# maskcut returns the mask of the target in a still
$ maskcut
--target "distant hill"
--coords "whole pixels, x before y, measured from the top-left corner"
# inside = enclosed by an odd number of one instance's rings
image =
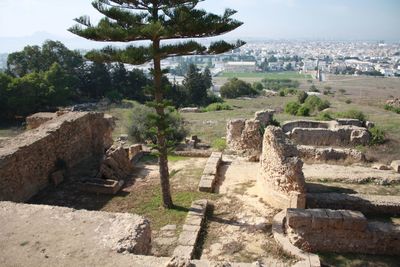
[[[30,36],[18,37],[0,37],[0,53],[10,53],[22,50],[25,46],[30,45],[42,45],[44,41],[49,40],[60,41],[64,44],[70,49],[83,49],[83,50],[87,49],[100,48],[108,43],[101,43],[87,40],[82,38],[77,37],[65,38],[67,37],[62,37],[45,32],[38,32]]]

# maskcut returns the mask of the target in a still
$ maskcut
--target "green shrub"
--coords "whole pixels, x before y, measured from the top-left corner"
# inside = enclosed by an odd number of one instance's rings
[[[334,119],[333,115],[331,114],[333,113],[327,112],[321,112],[321,114],[320,112],[316,118],[317,120],[324,121],[329,121]]]
[[[301,106],[299,103],[295,102],[288,102],[285,107],[285,113],[291,114],[292,115],[296,115]]]
[[[335,115],[338,117],[339,117],[351,119],[356,119],[365,122],[367,118],[365,114],[362,112],[358,110],[350,109],[352,110],[349,110],[344,112],[340,112]]]
[[[394,112],[398,114],[400,114],[400,107],[398,108],[394,107],[390,105],[387,104],[384,106],[385,110],[386,110]]]
[[[317,111],[321,111],[325,109],[330,107],[331,103],[327,100],[323,100],[317,96],[310,96],[305,100],[304,104],[309,108],[311,112]]]
[[[310,110],[306,105],[305,107],[304,105],[300,107],[297,112],[296,115],[299,116],[307,117],[310,116]]]
[[[344,102],[347,104],[351,104],[352,102],[352,100],[350,99],[348,99]]]
[[[320,89],[319,91],[315,85],[312,85],[309,90],[311,92],[320,92]]]
[[[106,99],[107,98],[112,102],[117,103],[122,102],[120,101],[124,98],[123,97],[117,90],[112,90],[114,91],[110,91],[105,94]]]
[[[298,101],[299,103],[303,104],[306,100],[308,96],[308,94],[307,93],[303,91],[299,91],[297,95]]]
[[[157,118],[154,109],[143,105],[135,105],[130,111],[130,121],[129,134],[132,140],[132,141],[140,143],[149,142],[153,144],[157,144],[157,139],[155,133],[154,120],[158,119]],[[166,134],[166,138],[169,142],[169,146],[173,147],[175,145],[182,141],[188,134],[188,130],[185,128],[183,119],[177,111],[173,109],[166,111],[166,122],[169,127]]]
[[[218,111],[227,110],[233,110],[233,108],[229,105],[225,103],[214,103],[209,105],[203,110],[206,112]]]
[[[212,143],[212,147],[216,150],[221,152],[225,150],[227,148],[227,144],[225,139],[219,138],[217,139],[215,139]]]
[[[279,96],[281,97],[285,97],[286,95],[286,94],[285,90],[281,89],[279,92]]]
[[[374,128],[369,129],[371,135],[371,139],[370,144],[371,145],[383,144],[385,141],[386,140],[385,133],[381,128],[375,126]]]
[[[259,92],[253,88],[250,84],[244,81],[237,78],[234,78],[230,79],[221,87],[220,92],[222,97],[225,98],[229,98],[231,99],[243,96],[254,96],[259,94]]]
[[[269,123],[270,125],[280,127],[281,125],[279,121],[278,121],[274,118],[272,118]]]

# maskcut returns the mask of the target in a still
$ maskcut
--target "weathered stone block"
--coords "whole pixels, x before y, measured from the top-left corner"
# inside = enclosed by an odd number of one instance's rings
[[[178,241],[178,245],[187,246],[195,246],[197,240],[198,234],[198,232],[194,231],[182,231],[180,235]]]
[[[299,153],[296,146],[291,143],[287,138],[281,128],[270,126],[265,129],[263,144],[263,151],[260,162],[261,166],[257,181],[262,191],[263,195],[259,195],[262,197],[272,205],[275,207],[284,209],[290,207],[305,207],[305,198],[301,198],[305,192],[305,182],[304,175],[302,171],[303,162],[299,158]],[[291,197],[296,196],[301,197],[297,199],[291,199]]]
[[[400,160],[396,160],[395,162],[394,160],[391,164],[392,169],[397,172],[400,173]]]
[[[55,118],[35,129],[23,133],[2,143],[0,150],[0,200],[7,200],[20,202],[28,200],[38,192],[48,186],[50,174],[56,169],[59,162],[62,162],[66,169],[71,169],[83,161],[91,158],[97,161],[103,156],[104,150],[109,148],[108,145],[111,139],[113,122],[105,117],[103,113],[74,112],[70,112]]]
[[[367,220],[364,215],[360,212],[348,210],[342,210],[340,211],[343,217],[343,228],[347,230],[362,231],[366,229],[368,223]]]
[[[192,246],[186,246],[178,245],[175,249],[173,253],[174,256],[177,256],[189,259],[191,259],[193,255],[194,249],[194,247]]]
[[[328,210],[325,210],[329,218],[329,228],[340,229],[344,228],[343,227],[343,219],[342,215],[340,211],[332,210],[326,209]]]
[[[329,228],[329,218],[325,210],[321,209],[312,209],[310,211],[312,218],[312,229],[318,230],[325,229]]]
[[[198,215],[188,215],[185,221],[185,224],[188,225],[193,225],[197,226],[201,225],[203,221],[203,217]]]
[[[289,208],[287,211],[286,215],[287,223],[290,227],[295,228],[309,227],[311,226],[312,218],[311,214],[309,210],[301,209],[296,209]]]

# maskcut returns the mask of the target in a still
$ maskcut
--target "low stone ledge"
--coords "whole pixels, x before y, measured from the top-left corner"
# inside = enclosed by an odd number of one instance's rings
[[[375,215],[393,215],[400,214],[400,196],[373,195],[359,194],[326,193],[307,193],[307,208],[314,209],[348,210],[359,211],[364,214]]]
[[[208,158],[211,156],[212,152],[213,151],[205,150],[189,150],[187,151],[176,151],[175,150],[174,155],[185,157],[206,158]]]
[[[215,185],[218,174],[218,170],[220,165],[222,161],[222,153],[220,152],[213,152],[207,161],[206,165],[204,169],[203,174],[200,180],[199,187],[199,191],[204,192],[208,192],[212,193],[214,190],[214,185]]]
[[[197,200],[192,203],[191,207],[187,216],[180,235],[178,239],[178,245],[175,249],[173,253],[174,257],[180,257],[190,259],[192,259],[202,227],[203,227],[207,209],[208,205],[208,200]]]
[[[151,247],[151,235],[150,222],[142,217],[134,214],[79,210],[55,206],[39,205],[18,204],[10,202],[0,202],[0,222],[1,226],[0,235],[0,243],[5,244],[19,244],[26,241],[30,241],[24,248],[20,248],[22,254],[31,253],[30,251],[36,248],[35,242],[40,243],[42,248],[52,255],[52,257],[61,256],[58,252],[61,251],[65,255],[73,255],[84,258],[88,255],[101,254],[126,253],[141,254],[145,255],[150,253]],[[15,247],[11,246],[7,248],[3,248],[2,254],[10,256],[15,254]],[[15,234],[17,228],[20,234]],[[34,239],[28,238],[34,236]]]
[[[272,231],[275,241],[281,246],[283,250],[291,255],[301,260],[293,266],[299,267],[301,266],[308,267],[320,267],[321,265],[318,255],[313,254],[311,253],[305,252],[295,246],[290,242],[288,237],[284,234],[284,227],[286,218],[285,217],[286,212],[287,211],[283,210],[274,217],[272,223]]]
[[[390,223],[378,222],[369,223],[363,214],[357,211],[345,210],[329,210],[317,209],[305,210],[289,209],[287,212],[288,221],[286,225],[286,229],[287,235],[292,244],[299,248],[303,248],[311,252],[359,253],[368,254],[395,255],[400,255],[400,227]],[[305,227],[296,223],[302,216],[305,220],[309,220],[311,213],[311,227]]]

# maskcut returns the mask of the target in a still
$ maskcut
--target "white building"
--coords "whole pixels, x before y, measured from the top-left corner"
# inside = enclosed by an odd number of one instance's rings
[[[225,65],[225,70],[229,72],[252,72],[256,71],[256,62],[234,62],[230,61],[232,62],[227,62]]]

